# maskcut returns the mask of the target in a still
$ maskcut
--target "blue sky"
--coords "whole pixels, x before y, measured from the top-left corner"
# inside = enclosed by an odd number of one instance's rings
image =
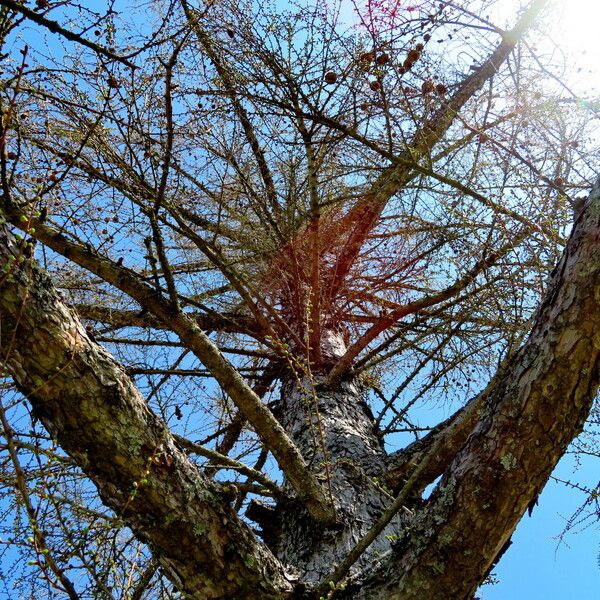
[[[544,600],[572,598],[579,600],[597,600],[600,596],[600,539],[597,520],[594,526],[582,531],[568,535],[560,546],[557,537],[565,527],[566,519],[570,517],[584,500],[584,495],[551,480],[547,484],[531,517],[525,516],[517,527],[512,544],[495,570],[500,583],[481,588],[479,595],[484,600]],[[572,478],[594,485],[599,477],[598,458],[587,458],[573,477],[573,458],[567,455],[554,471],[559,478]]]
[[[567,520],[584,501],[584,495],[550,480],[543,492],[531,518],[526,515],[519,525],[513,538],[513,543],[494,572],[500,581],[497,585],[483,587],[478,594],[483,600],[549,600],[571,598],[582,600],[597,600],[600,596],[600,568],[599,564],[600,544],[598,521],[586,530],[568,535],[561,545],[557,539],[564,527]],[[557,466],[556,475],[563,479],[572,479],[588,486],[594,486],[600,478],[599,459],[592,457],[584,457],[575,474],[573,457],[568,456]],[[565,26],[570,31],[574,14],[592,10],[598,11],[589,0],[576,0],[568,14],[570,19]],[[597,57],[600,44],[591,44],[586,51],[588,57]],[[597,27],[598,19],[584,19],[578,18],[579,23],[592,23]],[[580,40],[589,40],[593,33],[581,34]],[[569,34],[564,40],[577,39]]]

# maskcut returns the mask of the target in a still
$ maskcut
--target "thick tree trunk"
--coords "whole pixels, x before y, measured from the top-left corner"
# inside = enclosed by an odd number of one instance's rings
[[[124,370],[103,348],[91,340],[73,312],[65,305],[47,277],[33,264],[18,261],[21,252],[13,235],[0,221],[0,265],[8,267],[0,276],[0,363],[6,367],[44,425],[96,485],[103,501],[150,547],[167,575],[187,596],[198,600],[244,598],[283,598],[293,589],[282,565],[256,538],[223,497],[217,484],[201,474],[177,446],[165,423],[150,411],[144,399]]]
[[[277,508],[277,528],[271,535],[271,547],[280,560],[299,569],[300,578],[309,584],[317,584],[330,572],[335,564],[341,562],[359,539],[363,537],[392,500],[390,494],[380,487],[378,482],[385,466],[385,454],[381,441],[375,433],[373,417],[365,401],[365,391],[357,380],[344,381],[330,389],[320,386],[318,375],[314,387],[311,382],[290,377],[283,383],[281,402],[278,413],[285,430],[301,451],[308,464],[318,473],[332,500],[336,511],[338,526],[327,530],[316,527],[304,509],[295,502],[280,502]],[[363,568],[371,564],[374,557],[390,549],[390,540],[398,535],[402,528],[402,516],[398,515],[380,535],[358,562],[355,568]]]
[[[284,565],[291,564],[308,586],[322,580],[372,526],[393,499],[376,482],[390,463],[373,428],[373,422],[358,381],[349,380],[327,389],[316,375],[314,389],[308,378],[291,376],[283,383],[278,418],[312,474],[318,474],[336,509],[338,527],[320,528],[296,500],[281,501],[273,510],[254,508],[254,515],[262,522],[270,550],[261,545],[220,495],[218,486],[194,468],[114,359],[93,342],[37,267],[18,264],[18,246],[6,226],[0,226],[0,266],[8,265],[8,273],[0,277],[1,358],[45,425],[97,485],[102,498],[153,550],[168,576],[192,598],[286,598],[294,594]],[[528,505],[534,500],[567,447],[581,429],[598,387],[600,360],[600,189],[597,185],[579,219],[540,308],[530,338],[471,410],[451,419],[422,442],[393,458],[395,480],[410,475],[416,459],[430,479],[442,471],[444,477],[429,501],[412,516],[397,514],[355,565],[353,580],[337,597],[360,599],[469,599],[509,539]],[[277,518],[270,524],[264,519],[266,513]],[[334,344],[337,357],[345,349]],[[434,454],[443,449],[444,461]]]

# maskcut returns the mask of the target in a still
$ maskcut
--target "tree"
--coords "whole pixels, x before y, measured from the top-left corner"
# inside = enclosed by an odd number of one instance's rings
[[[185,0],[129,6],[129,15],[98,14],[70,4],[2,2],[3,76],[1,148],[0,341],[7,384],[2,407],[7,504],[17,535],[10,541],[36,566],[18,577],[38,595],[42,585],[68,596],[231,598],[470,598],[486,577],[574,437],[582,430],[598,389],[600,268],[597,243],[600,189],[575,197],[593,179],[594,147],[585,139],[594,124],[563,82],[556,83],[552,66],[526,40],[547,2],[533,0],[502,29],[489,18],[490,3],[367,2],[345,17],[338,6],[294,6],[288,10],[222,1],[199,6]],[[447,400],[458,410],[434,427],[417,427],[413,411],[422,401]],[[46,44],[23,46],[18,32],[34,25],[60,34]],[[408,432],[415,440],[392,452],[388,443]],[[440,477],[430,497],[423,490]]]

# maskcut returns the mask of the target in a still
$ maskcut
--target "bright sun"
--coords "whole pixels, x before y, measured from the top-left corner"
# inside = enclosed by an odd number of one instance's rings
[[[596,94],[600,83],[600,37],[597,26],[600,22],[600,0],[551,0],[549,8],[549,13],[544,20],[541,34],[534,44],[540,54],[544,54],[546,58],[551,57],[558,70],[565,61],[569,68],[563,74],[556,72],[573,90],[588,97]],[[514,23],[515,14],[519,7],[528,6],[531,0],[499,0],[492,9],[493,20],[500,26],[509,27]]]
[[[569,57],[569,63],[572,67],[569,74],[569,79],[574,78],[573,83],[585,90],[590,91],[597,88],[600,81],[600,36],[598,32],[598,25],[600,21],[600,2],[596,0],[555,0],[552,7],[550,35],[556,47]]]

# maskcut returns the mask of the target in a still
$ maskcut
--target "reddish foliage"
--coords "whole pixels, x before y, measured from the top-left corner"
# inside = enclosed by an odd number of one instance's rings
[[[351,265],[346,270],[340,263],[355,230],[363,224],[372,220],[372,203],[365,200],[342,216],[336,209],[325,213],[318,221],[303,226],[280,250],[263,275],[262,288],[270,298],[271,304],[282,306],[287,324],[303,338],[306,332],[308,306],[318,301],[320,308],[320,322],[322,327],[343,330],[354,327],[369,316],[378,317],[395,303],[400,303],[406,295],[407,283],[413,283],[419,278],[420,266],[414,258],[417,253],[409,236],[398,235],[385,229],[380,222],[372,228],[367,241]],[[315,251],[318,252],[319,268],[318,289],[314,291],[311,280]],[[333,292],[332,286],[336,275],[341,270],[346,271],[346,275]]]
[[[413,16],[409,14],[419,10],[418,4],[407,5],[405,1],[401,0],[365,0],[364,4],[356,4],[356,11],[362,24],[375,39],[379,39],[381,35],[386,33],[395,29],[405,21]]]

